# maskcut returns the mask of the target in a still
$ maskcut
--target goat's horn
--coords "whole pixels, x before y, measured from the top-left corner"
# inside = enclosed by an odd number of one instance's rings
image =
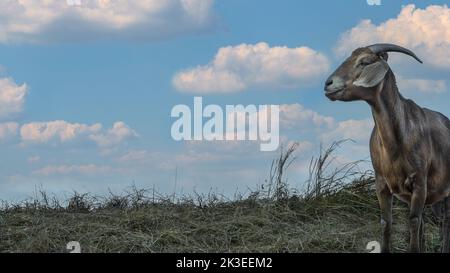
[[[423,63],[421,59],[414,53],[410,50],[400,46],[392,44],[375,44],[368,47],[373,53],[378,54],[388,52],[398,52],[403,53],[412,57],[416,59],[418,62]]]

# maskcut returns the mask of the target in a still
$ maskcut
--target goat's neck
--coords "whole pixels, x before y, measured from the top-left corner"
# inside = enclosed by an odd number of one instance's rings
[[[394,74],[389,70],[384,80],[377,88],[375,97],[371,104],[373,116],[375,123],[375,130],[379,137],[384,148],[392,154],[397,154],[399,148],[399,144],[403,139],[404,126],[405,122],[404,100],[398,90]]]

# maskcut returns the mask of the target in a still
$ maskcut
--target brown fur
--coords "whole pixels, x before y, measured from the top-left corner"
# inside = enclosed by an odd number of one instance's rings
[[[435,204],[446,199],[449,209],[450,177],[450,121],[444,115],[419,106],[412,101],[404,98],[398,90],[394,74],[389,68],[380,83],[373,87],[363,87],[353,85],[363,73],[366,66],[378,62],[385,62],[388,58],[386,53],[376,55],[368,48],[361,48],[354,51],[352,55],[331,75],[326,84],[327,97],[332,100],[349,101],[361,100],[365,101],[370,105],[375,123],[370,142],[371,157],[376,176],[376,188],[382,214],[383,236],[382,249],[385,253],[390,251],[390,240],[392,224],[392,197],[395,196],[410,205],[410,232],[411,236],[410,247],[410,252],[418,252],[424,249],[423,240],[423,225],[422,214],[425,206]],[[450,216],[446,209],[446,219],[447,231],[443,230],[444,240],[443,251],[448,251],[448,220]]]

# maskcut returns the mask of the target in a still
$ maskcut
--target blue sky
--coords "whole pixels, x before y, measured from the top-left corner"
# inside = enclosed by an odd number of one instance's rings
[[[0,99],[0,145],[0,198],[10,200],[22,199],[32,194],[37,186],[59,194],[74,191],[105,193],[109,188],[119,191],[134,183],[140,187],[155,187],[163,192],[173,192],[175,168],[178,173],[177,190],[187,192],[214,189],[229,194],[255,186],[266,179],[271,160],[277,154],[260,152],[256,143],[190,143],[173,141],[169,130],[174,120],[170,116],[171,107],[178,104],[193,105],[193,96],[202,95],[206,104],[283,104],[281,136],[285,142],[297,141],[301,143],[297,163],[289,175],[292,184],[299,187],[306,178],[307,162],[316,153],[320,143],[350,137],[357,142],[344,145],[340,151],[339,160],[346,161],[368,157],[367,143],[371,125],[369,107],[361,102],[346,104],[329,102],[323,95],[323,81],[350,51],[361,45],[374,42],[393,42],[409,47],[425,59],[425,65],[421,66],[402,56],[393,56],[391,66],[398,75],[402,93],[419,103],[448,115],[450,55],[449,10],[445,1],[382,1],[382,6],[369,6],[365,0],[339,1],[174,0],[120,1],[85,0],[81,6],[69,6],[63,1],[33,1],[15,0],[0,4],[0,92],[6,99]],[[242,87],[238,90],[214,77],[209,84],[201,74],[207,71],[218,77],[225,71],[234,73],[238,70],[243,73],[237,76]],[[214,58],[224,47],[230,47],[225,66],[214,67]],[[188,75],[188,71],[199,77],[188,86],[185,81],[175,85],[177,75]],[[235,53],[247,49],[247,61],[241,62]],[[258,56],[251,53],[259,45],[262,51]],[[6,95],[24,96],[10,101]],[[311,52],[296,50],[306,46]],[[219,84],[221,90],[214,90],[213,84]],[[260,65],[254,67],[249,60]],[[364,25],[362,20],[372,20]],[[300,63],[291,60],[298,57]],[[258,75],[264,80],[255,80]]]

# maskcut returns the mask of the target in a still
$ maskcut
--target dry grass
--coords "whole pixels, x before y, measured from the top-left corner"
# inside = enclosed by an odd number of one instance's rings
[[[140,190],[132,188],[121,196],[114,195],[104,198],[75,193],[72,198],[63,204],[41,191],[34,199],[17,204],[3,203],[0,215],[0,252],[66,252],[66,244],[70,241],[80,241],[83,252],[271,252],[365,252],[365,246],[369,241],[380,240],[379,211],[373,187],[373,179],[370,173],[360,173],[356,163],[329,170],[333,158],[332,154],[340,142],[321,152],[318,158],[311,161],[311,175],[306,189],[301,191],[290,188],[284,175],[293,159],[295,146],[290,147],[273,162],[268,181],[246,197],[236,197],[233,201],[212,193],[204,195],[197,194],[176,198],[158,195],[152,190]],[[407,249],[407,207],[397,202],[394,213],[394,251],[403,252]],[[427,244],[429,252],[439,251],[439,231],[431,216],[427,215]]]

